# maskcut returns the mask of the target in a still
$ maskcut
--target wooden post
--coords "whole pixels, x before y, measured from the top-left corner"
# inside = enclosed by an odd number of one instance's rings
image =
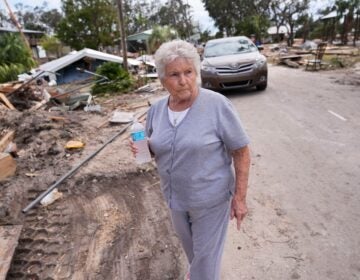
[[[121,38],[121,43],[123,55],[123,63],[124,69],[128,72],[127,54],[126,37],[124,25],[123,13],[123,9],[122,0],[117,0],[118,10],[119,15],[119,19]]]

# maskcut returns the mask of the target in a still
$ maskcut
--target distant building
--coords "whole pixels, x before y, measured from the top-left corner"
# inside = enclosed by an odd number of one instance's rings
[[[290,28],[286,26],[283,25],[279,27],[279,29],[278,31],[276,26],[272,26],[268,28],[267,32],[270,38],[269,38],[271,42],[273,42],[277,40],[282,41],[289,36],[290,30]]]
[[[23,29],[22,31],[29,43],[31,49],[33,53],[33,57],[37,59],[44,58],[45,54],[39,44],[41,37],[45,35],[45,32],[41,31]],[[0,27],[0,37],[2,35],[1,34],[10,33],[19,33],[18,29],[14,28],[10,28]]]

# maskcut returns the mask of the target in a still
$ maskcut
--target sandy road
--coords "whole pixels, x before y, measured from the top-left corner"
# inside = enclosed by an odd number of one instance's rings
[[[230,227],[223,262],[222,279],[228,280],[249,279],[348,279],[360,279],[360,161],[360,91],[359,86],[339,84],[335,81],[345,81],[349,76],[347,72],[323,72],[315,73],[275,66],[269,66],[269,88],[264,92],[231,93],[227,95],[234,103],[252,140],[252,166],[248,201],[250,213],[243,225],[241,233],[237,232],[233,223]],[[360,71],[350,77],[360,80]]]
[[[238,109],[252,141],[252,167],[248,201],[250,212],[239,234],[232,222],[228,235],[223,262],[222,280],[257,279],[290,279],[351,280],[360,278],[360,246],[359,166],[360,102],[359,87],[339,84],[334,81],[360,80],[359,73],[333,72],[310,73],[299,70],[271,66],[269,88],[264,92],[233,93],[228,95]],[[168,280],[182,279],[186,269],[183,253],[172,229],[167,210],[159,189],[155,167],[140,169],[135,166],[125,138],[116,140],[60,187],[65,197],[47,207],[36,207],[23,216],[21,209],[69,169],[100,146],[118,130],[117,126],[98,127],[107,115],[125,101],[118,97],[104,107],[104,115],[88,114],[82,111],[69,112],[65,116],[70,120],[65,123],[52,123],[47,112],[22,113],[9,111],[0,116],[0,129],[9,128],[16,130],[16,139],[20,152],[17,175],[0,185],[0,225],[21,224],[23,228],[7,279],[93,279]],[[86,142],[85,150],[70,153],[63,148],[67,141],[78,137]],[[36,173],[36,177],[27,177],[26,172]]]

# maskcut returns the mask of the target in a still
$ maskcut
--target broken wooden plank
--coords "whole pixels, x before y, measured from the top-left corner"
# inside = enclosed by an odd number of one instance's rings
[[[0,93],[0,98],[4,103],[6,106],[12,110],[16,110],[16,109],[7,98],[4,94]]]
[[[15,174],[16,170],[16,162],[10,154],[6,153],[0,153],[0,181],[4,180],[5,179],[10,176],[12,176]]]
[[[37,102],[37,104],[30,108],[29,111],[35,111],[39,109],[44,106],[47,102],[46,100],[42,100],[41,102]]]
[[[0,143],[0,152],[3,152],[12,141],[14,138],[15,131],[14,133],[14,131],[10,131],[8,132],[1,138]]]
[[[21,225],[8,225],[6,226],[0,226],[0,246],[1,250],[0,251],[0,280],[5,280],[10,267],[13,256],[16,248],[18,244],[18,239],[19,239],[22,227]]]
[[[22,81],[21,83],[17,83],[13,82],[15,83],[9,83],[1,84],[0,87],[0,92],[5,94],[5,95],[19,88],[22,84]]]

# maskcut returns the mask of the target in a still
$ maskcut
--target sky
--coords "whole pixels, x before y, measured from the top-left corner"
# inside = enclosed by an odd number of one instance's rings
[[[204,8],[203,3],[199,0],[184,0],[184,3],[188,3],[192,6],[193,16],[195,21],[199,23],[202,31],[206,30],[215,31],[214,22],[209,16],[207,11]],[[15,10],[15,4],[20,3],[20,2],[25,6],[29,5],[30,7],[41,6],[44,2],[44,0],[7,0],[12,9]],[[60,10],[61,4],[61,0],[46,0],[48,9],[52,9],[55,8]],[[4,2],[0,0],[0,10],[6,10]]]
[[[208,12],[204,8],[204,6],[201,0],[184,0],[184,2],[190,4],[192,7],[193,17],[195,21],[199,23],[201,31],[209,30],[212,34],[216,33],[217,29],[214,25],[214,21],[209,16]],[[15,4],[21,2],[24,6],[28,5],[32,7],[38,6],[42,6],[45,0],[7,0],[11,8],[15,10]],[[310,3],[310,10],[314,13],[319,9],[330,4],[334,3],[334,0],[312,0]],[[61,4],[61,0],[47,0],[48,8],[51,9],[56,8],[60,10]],[[0,10],[6,10],[4,2],[0,0]]]

